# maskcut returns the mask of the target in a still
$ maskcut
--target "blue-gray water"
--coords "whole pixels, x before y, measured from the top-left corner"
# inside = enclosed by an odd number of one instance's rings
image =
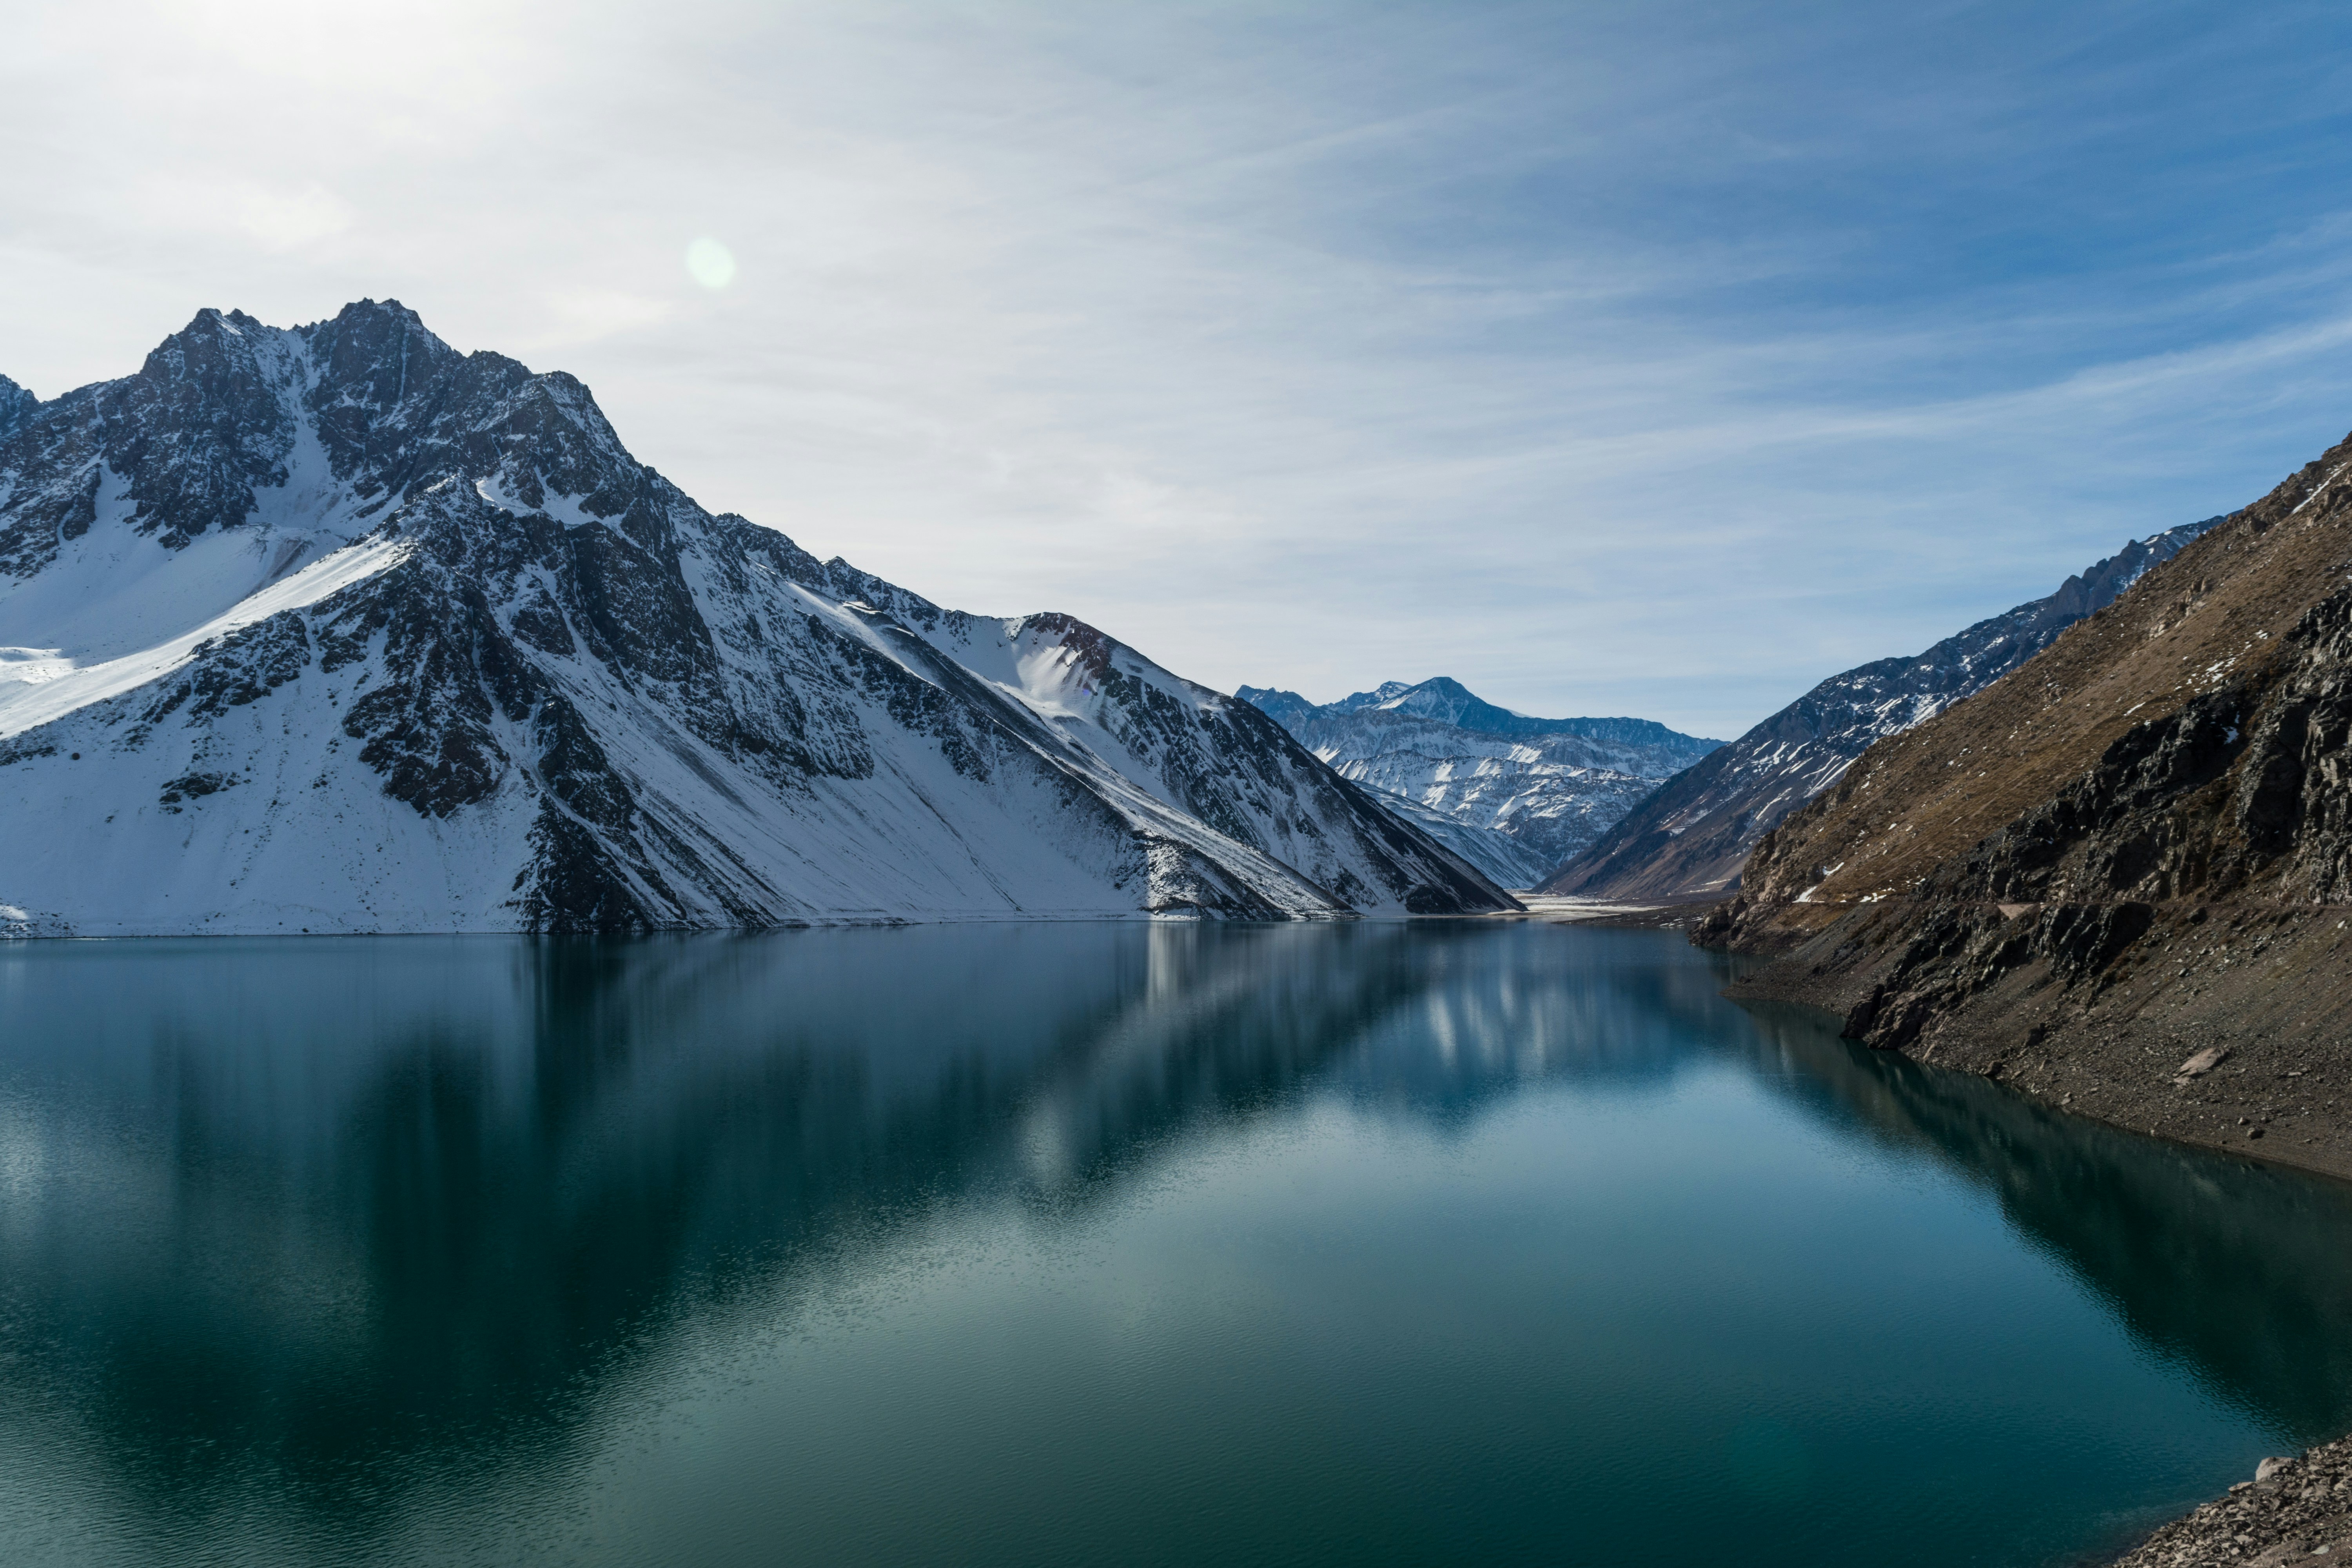
[[[12,945],[0,952],[0,1562],[189,1563],[2036,1564],[2070,1561],[2249,1474],[2257,1458],[2352,1426],[2352,1205],[2344,1188],[2064,1120],[1990,1086],[1856,1050],[1805,1017],[1746,1012],[1719,998],[1723,967],[1669,936],[1481,921],[1272,928],[1034,924],[610,942],[483,939]]]

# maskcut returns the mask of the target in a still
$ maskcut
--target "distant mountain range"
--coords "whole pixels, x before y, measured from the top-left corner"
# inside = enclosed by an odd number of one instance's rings
[[[2223,520],[2218,517],[2150,534],[2066,580],[2054,593],[1977,624],[1911,658],[1881,659],[1832,677],[1653,793],[1540,886],[1543,892],[1607,899],[1680,899],[1719,894],[1736,886],[1742,865],[1765,834],[1834,783],[1872,743],[1911,729],[2013,670],[2047,647],[2065,629],[2113,603],[2140,577]]]
[[[1417,824],[1507,887],[1530,888],[1595,839],[1665,780],[1723,744],[1679,733],[1654,721],[1627,718],[1540,719],[1487,704],[1452,679],[1438,678],[1412,685],[1393,682],[1321,706],[1291,692],[1243,686],[1235,694],[1273,716],[1320,759],[1352,781],[1371,786],[1393,812]]]
[[[1322,763],[1257,708],[1190,683],[1068,616],[982,616],[950,611],[733,515],[714,516],[627,452],[581,382],[488,353],[459,354],[397,303],[363,301],[291,331],[209,309],[150,354],[139,374],[43,402],[0,382],[0,934],[475,930],[625,931],[847,920],[1140,914],[1270,918],[1483,911],[1517,907],[1483,874]]]

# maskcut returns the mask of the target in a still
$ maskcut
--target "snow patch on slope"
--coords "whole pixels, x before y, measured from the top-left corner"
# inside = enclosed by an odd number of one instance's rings
[[[286,610],[303,608],[399,563],[410,547],[398,538],[381,537],[350,546],[243,600],[220,616],[151,647],[119,657],[47,674],[45,679],[0,685],[0,740],[9,737],[157,680],[187,662],[202,645]]]

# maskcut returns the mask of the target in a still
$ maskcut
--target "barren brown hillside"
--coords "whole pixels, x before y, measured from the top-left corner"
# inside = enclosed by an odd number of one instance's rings
[[[1839,784],[1763,839],[1745,868],[1743,896],[1700,920],[1692,939],[1783,955],[1738,988],[1837,1009],[1855,1039],[1988,1074],[2078,1111],[2124,1125],[2352,1175],[2352,439],[2191,545],[2010,676],[1862,757]]]
[[[2347,584],[2352,554],[2352,437],[2142,579],[2121,601],[2074,627],[2019,670],[1906,734],[1872,747],[1839,783],[1760,844],[1743,879],[1750,926],[1761,936],[1766,919],[1790,935],[1822,927],[1857,902],[1878,900],[1917,889],[1935,868],[2055,795],[2135,726],[2173,715],[2194,698],[2262,673],[2280,657],[2285,635],[2318,600]]]
[[[1878,659],[1832,675],[1657,788],[1575,858],[1558,868],[1538,891],[1610,900],[1717,898],[1738,885],[1745,862],[1764,836],[1839,779],[1872,744],[1903,732],[1991,684],[2044,650],[2069,627],[2112,604],[2146,574],[2226,519],[2212,517],[2128,541],[2119,551],[2067,577],[2055,591],[1962,628],[1916,654]]]

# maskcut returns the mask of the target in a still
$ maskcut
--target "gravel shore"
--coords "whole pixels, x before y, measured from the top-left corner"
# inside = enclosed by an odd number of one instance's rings
[[[2301,1457],[2265,1459],[2254,1479],[2233,1486],[2228,1495],[2163,1528],[2116,1562],[2116,1568],[2265,1568],[2293,1563],[2321,1563],[2352,1558],[2352,1436],[2312,1449]]]

